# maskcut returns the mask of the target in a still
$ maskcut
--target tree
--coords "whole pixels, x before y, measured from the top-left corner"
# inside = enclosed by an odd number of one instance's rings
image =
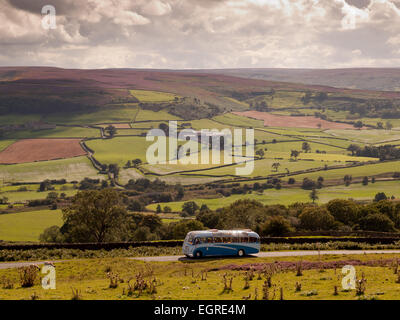
[[[352,153],[351,155],[354,156],[359,150],[360,152],[360,147],[358,145],[354,144],[350,144],[348,148],[346,149]]]
[[[380,213],[372,213],[360,219],[359,224],[362,230],[372,231],[385,232],[390,232],[395,231],[394,222],[389,218],[385,215]]]
[[[64,240],[64,238],[61,232],[60,233],[60,228],[57,226],[52,226],[48,228],[44,230],[44,231],[39,237],[40,242],[49,243],[62,243]]]
[[[346,225],[352,226],[352,225],[356,224],[358,217],[358,207],[353,201],[340,199],[336,199],[328,202],[327,204],[327,208],[330,214],[338,221]]]
[[[256,155],[257,155],[261,158],[263,158],[265,154],[265,153],[263,149],[259,149],[256,151]]]
[[[375,196],[374,201],[377,202],[384,200],[387,200],[388,199],[385,193],[381,192],[379,194],[378,192]]]
[[[290,224],[288,220],[281,216],[273,216],[264,223],[261,227],[261,235],[266,236],[270,236],[279,237],[284,236],[293,231],[293,229]]]
[[[159,130],[160,128],[163,132],[164,130],[165,135],[168,136],[169,136],[169,127],[168,125],[164,123],[160,123],[159,126]]]
[[[158,214],[163,212],[162,211],[160,204],[159,203],[156,210],[156,214],[157,212]]]
[[[354,127],[360,129],[363,127],[363,122],[359,120],[360,121],[358,121],[354,123]]]
[[[292,158],[296,159],[294,160],[297,161],[297,159],[300,154],[300,152],[296,150],[291,150],[291,158]]]
[[[272,167],[277,173],[278,171],[278,170],[281,165],[280,163],[274,163],[273,162]]]
[[[127,219],[127,212],[122,204],[122,200],[118,192],[112,189],[104,189],[79,192],[73,199],[71,204],[67,207],[63,209],[63,216],[64,224],[60,231],[65,235],[68,242],[93,242],[100,243],[110,241],[119,241],[123,236]]]
[[[392,130],[393,126],[391,122],[389,121],[387,121],[386,124],[386,130]]]
[[[178,201],[182,199],[183,199],[184,195],[184,188],[182,186],[178,186],[177,189],[178,193],[177,191],[176,200]]]
[[[313,203],[315,203],[315,201],[319,199],[318,195],[318,191],[316,189],[312,189],[311,193],[309,195],[310,199],[314,202]]]
[[[104,129],[107,135],[111,138],[113,138],[117,132],[116,126],[115,128],[113,125],[110,125],[108,126]]]
[[[351,184],[352,180],[352,176],[350,175],[345,175],[343,179],[345,183],[346,186],[349,186]]]
[[[199,211],[199,206],[193,201],[188,201],[190,202],[185,202],[182,207],[182,211],[187,213],[189,215],[193,215],[195,214],[198,209]]]
[[[311,152],[311,147],[309,143],[307,142],[303,142],[302,146],[302,150],[306,153]]]
[[[202,204],[200,208],[200,212],[209,212],[210,210],[206,204]]]
[[[163,211],[165,212],[163,213],[171,213],[172,211],[171,207],[167,206],[165,206]]]
[[[188,232],[193,231],[198,231],[203,230],[205,229],[203,224],[199,221],[195,220],[185,220],[175,223],[171,223],[172,231],[172,237],[177,240],[185,238]]]
[[[377,129],[384,129],[383,123],[382,122],[378,122],[377,125]]]
[[[132,161],[133,166],[136,168],[137,168],[142,164],[142,160],[140,159],[136,159]]]
[[[114,175],[114,179],[117,179],[119,175],[120,169],[118,165],[119,164],[110,164],[108,167],[109,172]]]
[[[334,229],[335,225],[335,221],[333,216],[324,208],[312,207],[306,207],[302,212],[299,217],[300,221],[300,226],[302,229],[314,231],[321,230],[329,230]]]
[[[362,184],[365,186],[367,186],[369,182],[369,178],[366,176],[365,176],[362,181]]]

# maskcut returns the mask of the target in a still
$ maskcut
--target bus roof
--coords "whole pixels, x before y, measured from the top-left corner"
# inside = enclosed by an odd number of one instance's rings
[[[192,231],[188,234],[195,236],[210,236],[208,237],[217,236],[224,236],[222,235],[231,236],[241,236],[239,235],[246,236],[251,236],[259,238],[259,235],[253,231],[248,229],[228,230],[219,230],[214,229],[210,230]]]

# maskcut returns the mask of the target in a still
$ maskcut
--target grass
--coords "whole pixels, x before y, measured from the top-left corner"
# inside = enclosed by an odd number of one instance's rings
[[[86,143],[88,147],[95,151],[94,155],[96,159],[102,163],[108,164],[115,163],[124,166],[128,160],[140,159],[144,162],[146,162],[146,154],[147,148],[154,142],[147,142],[145,137],[117,137],[112,139],[106,140],[93,140]]]
[[[62,226],[62,215],[60,210],[41,210],[39,211],[32,211],[9,214],[4,214],[0,215],[0,239],[6,241],[38,241],[40,234],[47,228],[54,225]]]
[[[18,191],[4,192],[4,191],[0,193],[0,196],[4,196],[7,197],[9,202],[12,203],[24,203],[30,200],[34,200],[45,199],[50,192],[37,192],[37,190],[32,190],[34,191]],[[54,190],[54,192],[61,193],[65,193],[68,197],[76,194],[78,190],[67,189],[69,190]]]
[[[381,143],[400,140],[400,132],[396,131],[380,130],[328,130],[327,132],[334,136],[349,139],[355,142],[372,144],[376,144]]]
[[[178,120],[182,120],[178,116],[174,116],[163,110],[156,112],[150,110],[146,110],[140,109],[137,115],[136,116],[135,121],[159,121]],[[141,127],[143,125],[147,127],[147,123],[140,124]]]
[[[6,140],[0,140],[0,151],[2,151],[15,142],[16,142],[16,140],[8,139]]]
[[[153,91],[139,90],[130,90],[130,93],[141,102],[167,102],[174,101],[174,100],[177,96],[174,94],[162,92]]]
[[[67,179],[68,181],[81,180],[85,177],[97,178],[101,177],[92,165],[87,157],[77,157],[75,158],[31,163],[11,165],[0,165],[0,179],[4,182],[40,182],[46,179]]]
[[[276,170],[272,168],[272,164],[278,162],[282,165],[281,166],[278,171],[278,173],[286,172],[286,169],[292,172],[301,170],[305,170],[313,168],[323,168],[325,164],[329,166],[337,163],[333,162],[321,161],[303,161],[299,160],[297,161],[285,160],[265,159],[254,161],[254,172],[248,177],[256,177],[269,175],[276,174]],[[236,168],[244,167],[244,164],[241,164],[232,166],[220,168],[211,169],[204,171],[198,173],[202,174],[215,176],[232,175],[236,175]]]
[[[97,129],[88,128],[80,127],[58,127],[54,129],[40,130],[34,130],[18,131],[10,133],[6,136],[9,138],[16,139],[43,138],[87,138],[100,137],[100,131]]]
[[[317,179],[320,175],[321,176],[326,179],[342,179],[346,175],[352,175],[353,178],[358,177],[370,176],[394,172],[398,170],[400,161],[395,161],[393,162],[388,162],[373,164],[367,164],[360,166],[349,168],[337,169],[319,172],[315,173],[308,173],[297,175],[293,178],[300,181],[306,177],[313,179]]]
[[[129,122],[133,120],[136,116],[138,112],[138,106],[108,106],[103,108],[102,108],[95,112],[81,114],[77,113],[71,114],[61,114],[49,115],[44,118],[44,120],[51,123],[64,124],[86,125],[90,124],[105,123]]]
[[[0,270],[0,278],[5,277],[14,284],[14,289],[0,289],[0,294],[3,299],[11,300],[29,299],[34,292],[42,300],[70,300],[72,296],[71,287],[80,290],[82,299],[87,300],[167,300],[171,299],[178,300],[192,299],[197,300],[241,300],[250,295],[253,301],[257,287],[259,301],[263,296],[262,287],[267,275],[255,272],[254,277],[249,283],[249,288],[245,289],[245,271],[223,270],[228,265],[242,266],[249,263],[272,263],[276,261],[299,262],[299,258],[291,257],[283,258],[246,258],[206,259],[198,261],[172,262],[155,262],[147,263],[119,258],[80,260],[56,263],[57,273],[57,290],[43,290],[39,284],[40,275],[33,288],[20,288],[18,271],[14,269]],[[279,300],[282,287],[284,300],[357,300],[361,297],[356,295],[355,290],[343,291],[341,284],[342,278],[341,269],[321,269],[302,270],[302,276],[296,276],[296,271],[292,269],[287,271],[277,271],[272,276],[272,286],[269,290],[269,299]],[[400,284],[396,283],[397,277],[388,266],[371,267],[367,266],[356,266],[356,275],[359,279],[363,273],[367,281],[365,293],[361,298],[373,299],[400,299],[400,294],[399,288]],[[398,257],[389,254],[383,255],[368,254],[348,256],[338,255],[320,256],[309,256],[301,257],[303,261],[314,262],[352,261],[356,260],[367,261],[376,261],[380,259],[393,259]],[[157,284],[155,292],[151,293],[145,289],[140,295],[137,290],[128,295],[128,279],[133,278],[133,285],[137,274],[142,274],[145,281],[151,281],[155,279]],[[125,281],[119,283],[116,289],[109,288],[110,282],[106,275],[110,270]],[[232,278],[232,290],[224,292],[223,277],[226,273],[228,278]],[[301,291],[296,292],[295,287],[296,282],[301,283]],[[338,286],[338,295],[334,295],[334,286]]]

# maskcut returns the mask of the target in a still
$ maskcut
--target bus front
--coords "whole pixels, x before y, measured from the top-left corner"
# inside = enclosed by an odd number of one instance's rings
[[[183,244],[182,251],[185,256],[189,257],[193,257],[193,252],[195,248],[194,243],[194,239],[195,235],[194,232],[189,232],[186,236]]]

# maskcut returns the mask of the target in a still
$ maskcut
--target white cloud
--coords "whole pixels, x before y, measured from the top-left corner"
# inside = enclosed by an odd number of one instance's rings
[[[400,28],[400,0],[193,0],[89,0],[85,1],[71,0],[52,0],[58,12],[57,30],[43,31],[40,22],[40,9],[27,0],[0,0],[0,65],[55,65],[63,67],[74,67],[97,68],[103,67],[204,68],[265,67],[304,67],[383,66],[397,63]]]

